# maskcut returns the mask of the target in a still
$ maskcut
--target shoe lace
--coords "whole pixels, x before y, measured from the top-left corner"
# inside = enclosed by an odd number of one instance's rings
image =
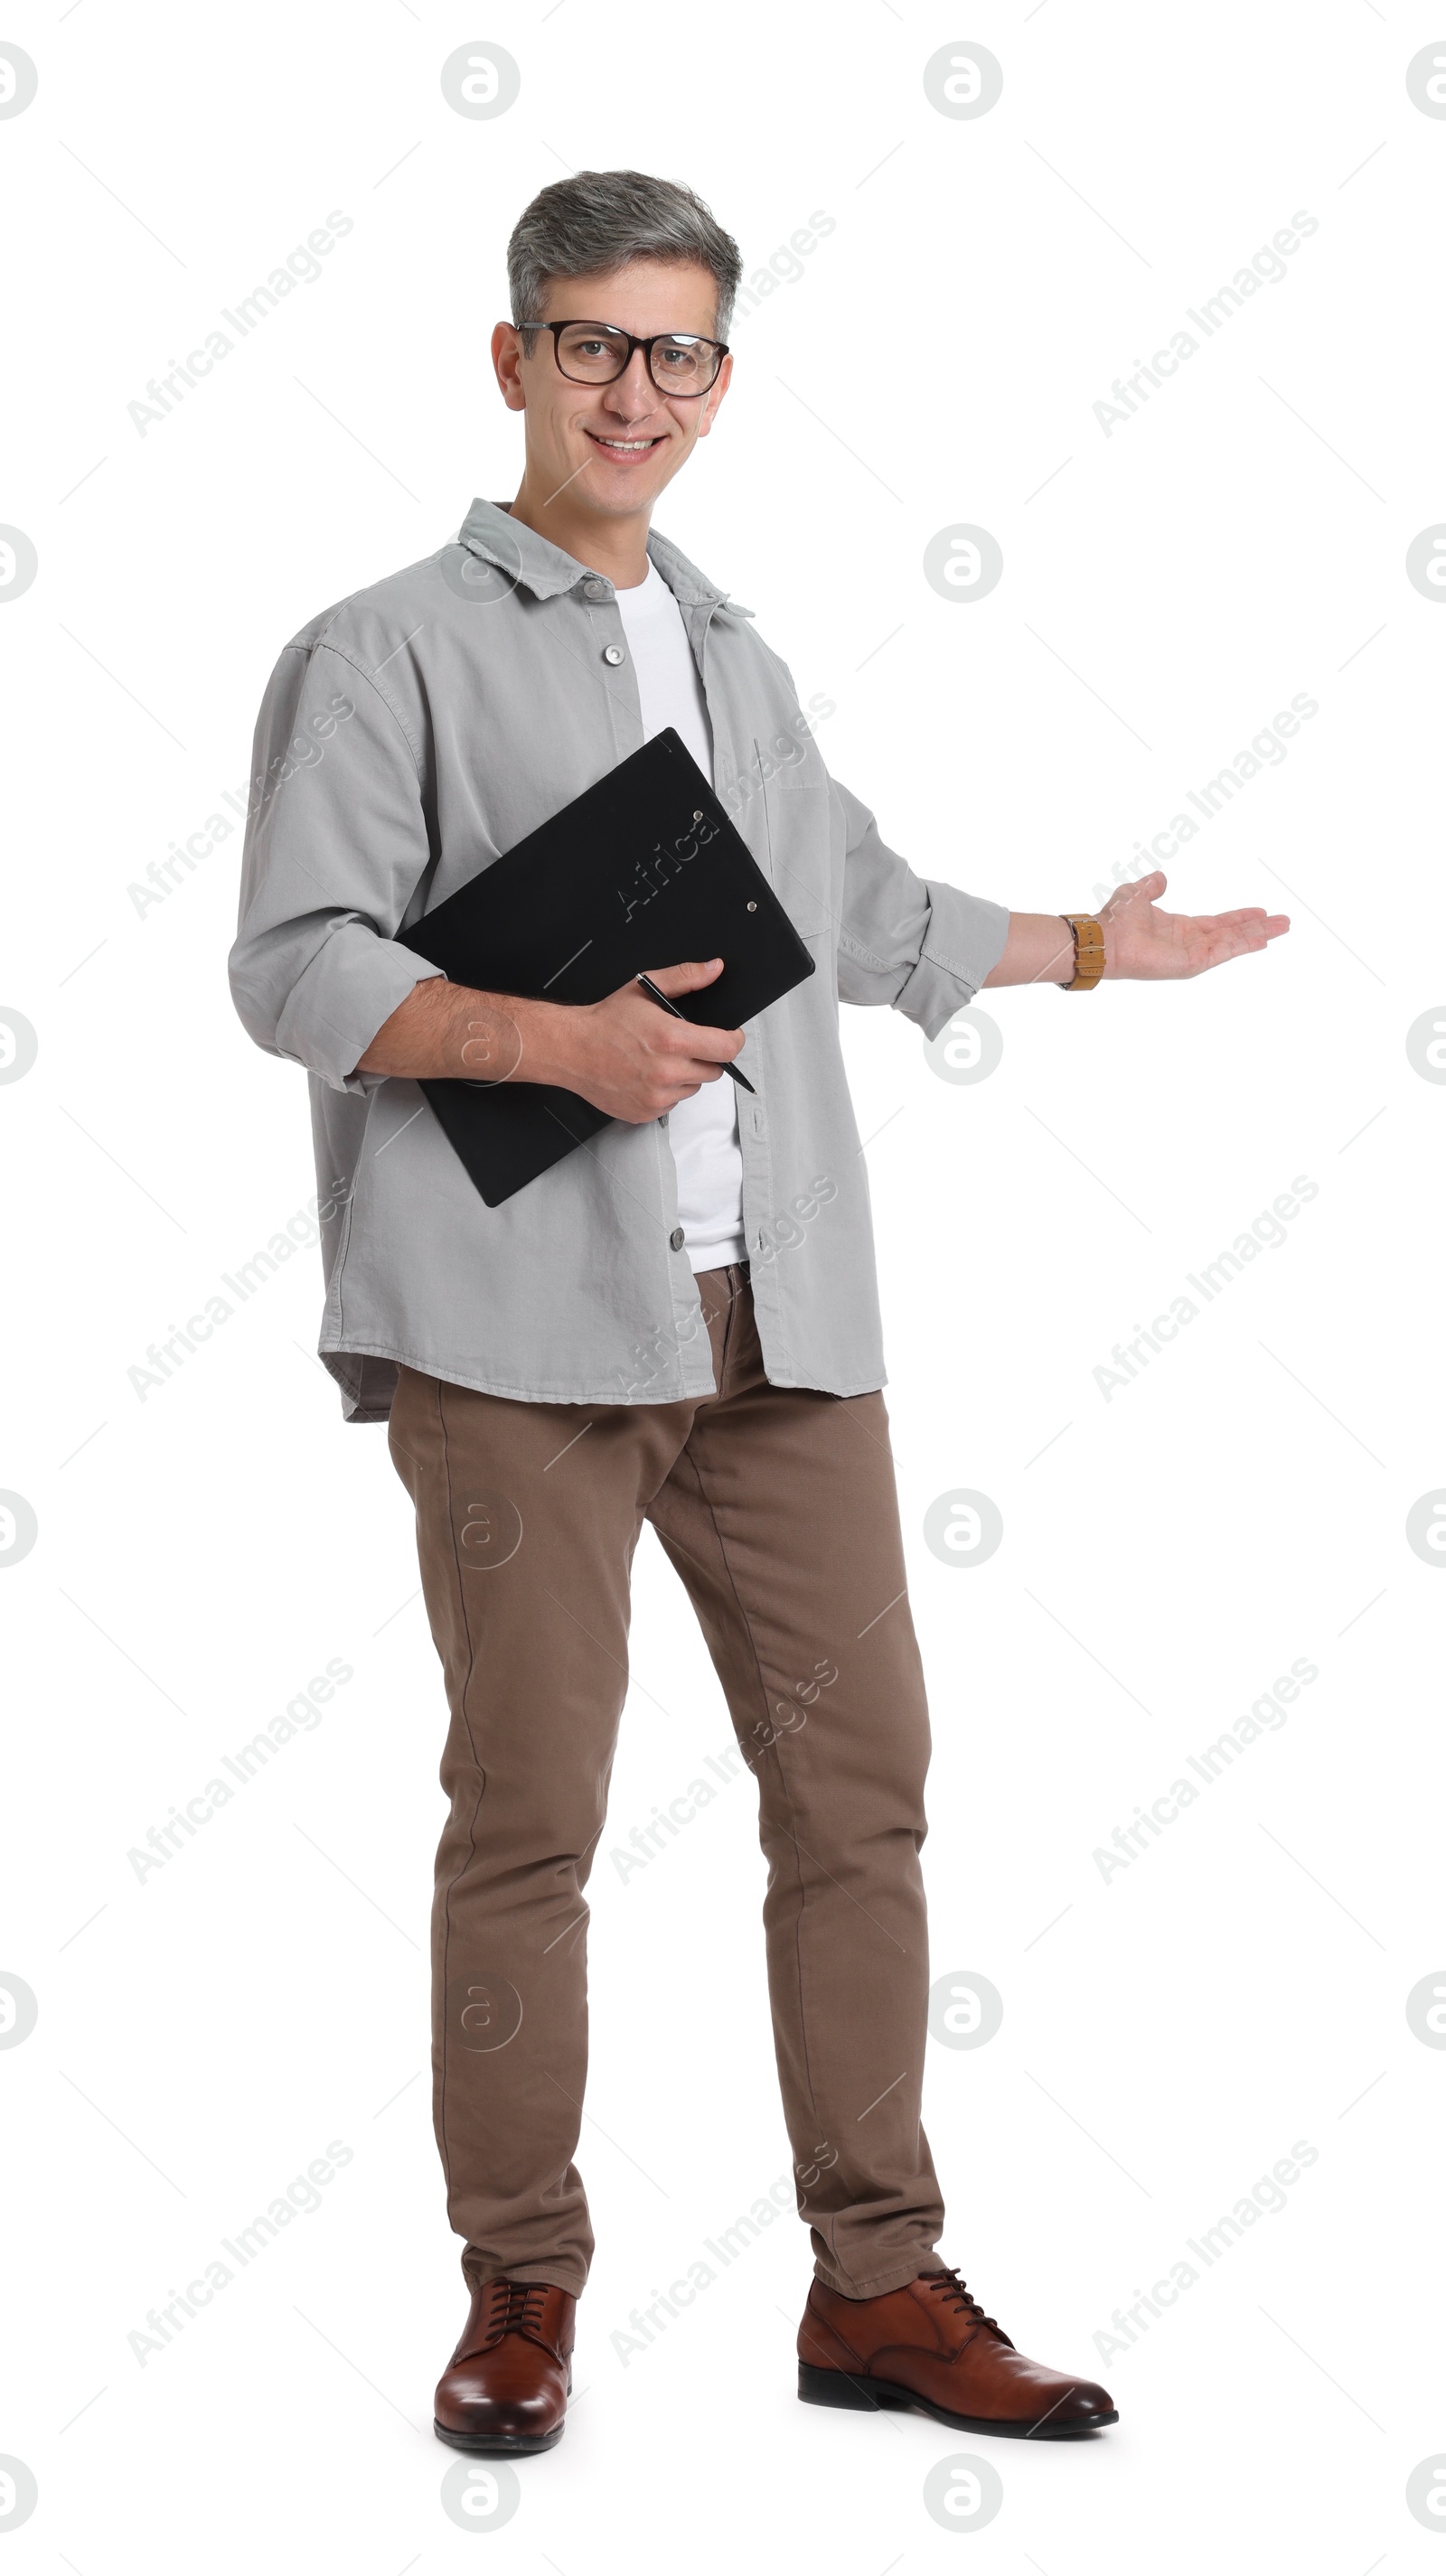
[[[926,2288],[940,2297],[946,2305],[952,2306],[969,2315],[996,2333],[1002,2333],[995,2320],[988,2316],[971,2294],[957,2270],[952,2267],[943,2267],[922,2277]]]
[[[508,2334],[519,2333],[538,2339],[548,2285],[497,2279],[488,2285],[488,2303],[482,2348],[491,2349]]]

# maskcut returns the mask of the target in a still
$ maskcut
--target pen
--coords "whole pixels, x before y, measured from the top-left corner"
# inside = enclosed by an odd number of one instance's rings
[[[686,1016],[657,986],[646,973],[638,972],[635,979],[637,983],[657,1005],[672,1015],[681,1019]],[[745,1075],[731,1063],[724,1063],[723,1070],[731,1077],[735,1084],[751,1095],[754,1091],[754,1087]]]

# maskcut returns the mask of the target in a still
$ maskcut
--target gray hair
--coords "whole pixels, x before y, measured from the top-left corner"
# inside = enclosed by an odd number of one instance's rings
[[[548,283],[554,276],[596,276],[641,259],[702,266],[712,272],[717,288],[716,337],[726,341],[743,266],[738,247],[698,195],[684,185],[629,170],[580,172],[542,188],[518,220],[508,244],[508,276],[514,325],[539,316]],[[536,332],[523,331],[524,353],[532,356]]]

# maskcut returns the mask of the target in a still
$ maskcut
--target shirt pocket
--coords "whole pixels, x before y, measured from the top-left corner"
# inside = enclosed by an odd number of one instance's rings
[[[833,932],[838,912],[832,889],[829,781],[821,759],[810,743],[791,743],[792,758],[755,738],[755,777],[762,781],[765,865],[772,886],[801,937],[809,939]]]

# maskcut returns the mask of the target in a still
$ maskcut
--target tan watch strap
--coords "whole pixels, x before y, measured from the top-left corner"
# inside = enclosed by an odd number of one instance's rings
[[[1065,991],[1090,991],[1103,976],[1105,965],[1105,947],[1102,925],[1093,915],[1063,915],[1073,934],[1075,945],[1075,971],[1072,979],[1060,988]]]

